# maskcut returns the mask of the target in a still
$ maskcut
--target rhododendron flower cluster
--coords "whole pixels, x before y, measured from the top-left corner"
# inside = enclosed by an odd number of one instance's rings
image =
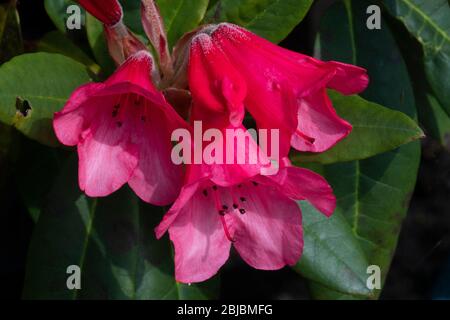
[[[337,204],[332,189],[321,176],[311,171],[293,166],[288,159],[290,148],[307,152],[324,152],[351,133],[352,125],[337,115],[327,94],[327,87],[348,95],[360,92],[368,86],[367,71],[358,67],[337,62],[325,62],[281,48],[241,27],[232,24],[206,25],[184,36],[171,54],[161,16],[154,1],[142,0],[142,19],[144,28],[157,56],[154,60],[148,49],[123,24],[123,11],[118,1],[78,0],[81,5],[103,23],[111,55],[119,66],[116,72],[102,83],[90,83],[76,89],[62,110],[54,115],[54,129],[60,142],[69,146],[77,146],[79,158],[79,186],[91,197],[108,196],[127,183],[143,201],[156,205],[173,204],[155,231],[159,239],[167,230],[175,248],[175,274],[177,281],[188,283],[203,281],[215,275],[228,258],[231,246],[235,247],[240,256],[252,267],[264,270],[274,270],[297,263],[301,256],[303,248],[301,209],[297,201],[306,200],[327,216],[331,216]],[[235,130],[237,136],[246,132],[245,112],[254,117],[258,129],[279,130],[279,141],[269,141],[279,144],[279,159],[262,159],[256,163],[231,163],[227,162],[177,165],[171,159],[172,133],[179,128],[192,130],[194,122],[200,121],[205,129]],[[259,153],[261,146],[252,139],[242,147],[246,154]],[[271,160],[278,160],[279,170],[275,175],[264,174]],[[204,144],[194,148],[206,148]]]

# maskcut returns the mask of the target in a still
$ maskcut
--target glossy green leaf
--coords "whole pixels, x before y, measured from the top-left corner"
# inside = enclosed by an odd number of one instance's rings
[[[283,40],[304,18],[313,2],[312,0],[219,0],[213,7],[208,10],[206,22],[231,22],[242,26],[271,41],[277,43]]]
[[[171,247],[167,237],[159,241],[155,239],[154,228],[163,215],[163,210],[140,202],[129,188],[124,188],[110,197],[99,199],[90,199],[80,192],[77,181],[76,159],[72,158],[58,179],[50,196],[46,211],[42,213],[36,227],[30,244],[23,297],[29,299],[170,299],[189,298],[203,299],[216,297],[217,278],[200,286],[195,285],[187,286],[175,283]],[[81,271],[81,290],[69,290],[66,285],[68,275],[67,268],[72,265],[79,266]]]
[[[0,121],[14,126],[28,137],[48,145],[57,145],[52,126],[53,114],[63,107],[71,93],[79,86],[90,81],[90,77],[85,66],[71,59],[61,55],[44,53],[35,53],[18,56],[0,67]]]
[[[300,162],[307,161],[319,162],[326,164],[365,159],[375,155],[389,151],[424,136],[422,131],[415,121],[403,113],[382,106],[368,101],[356,96],[343,96],[337,93],[330,91],[330,96],[339,115],[351,123],[353,127],[352,133],[330,150],[320,154],[312,154],[298,153],[292,157]]]
[[[58,31],[54,31],[46,34],[37,44],[37,51],[61,54],[71,58],[89,67],[90,70],[95,73],[98,73],[100,68],[89,56],[69,39],[65,35]]]
[[[301,205],[303,217],[304,241],[304,250],[301,261],[293,268],[306,278],[342,293],[351,294],[356,296],[369,297],[373,294],[366,285],[368,263],[357,239],[353,236],[351,227],[341,213],[335,213],[331,218],[327,218],[306,202],[302,202]]]
[[[424,52],[426,73],[435,95],[450,117],[450,88],[448,79],[450,78],[450,6],[448,0],[435,0],[431,1],[421,0],[384,0],[386,6],[393,15],[404,23],[407,28],[421,44]]]
[[[197,27],[202,20],[206,12],[208,5],[208,0],[198,0],[194,1],[190,0],[156,0],[164,20],[169,43],[170,47],[173,47],[177,40],[181,38],[184,34],[193,30]]]
[[[23,44],[20,23],[19,16],[16,9],[16,0],[12,0],[7,3],[0,5],[0,64],[1,64],[15,56],[19,54],[23,51]]]
[[[420,158],[420,144],[416,141],[384,154],[364,160],[323,166],[322,172],[334,189],[337,199],[337,208],[336,212],[344,216],[350,224],[353,236],[358,239],[370,265],[378,265],[381,269],[383,282],[387,274],[396,245],[401,226],[409,205],[409,200],[414,189]],[[415,102],[406,66],[385,21],[381,30],[375,31],[368,30],[365,24],[367,18],[366,9],[372,2],[364,0],[337,2],[321,20],[319,53],[324,60],[337,60],[358,65],[367,68],[371,81],[369,88],[363,93],[363,97],[407,114],[411,117],[415,117]],[[351,298],[321,285],[312,283],[312,292],[316,298]],[[380,290],[374,292],[379,295]]]
[[[67,31],[66,26],[66,20],[68,16],[67,12],[67,8],[72,5],[77,5],[76,1],[68,0],[45,0],[44,3],[46,11],[52,21],[60,32],[64,33]]]

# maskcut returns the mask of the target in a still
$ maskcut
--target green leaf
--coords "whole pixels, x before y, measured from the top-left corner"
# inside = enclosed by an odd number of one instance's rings
[[[67,8],[72,5],[77,5],[76,1],[68,0],[45,0],[44,3],[47,13],[52,21],[60,32],[65,33],[67,32],[66,25],[66,20],[68,16],[67,12]]]
[[[77,46],[68,38],[65,35],[58,31],[53,31],[46,34],[37,44],[37,51],[61,54],[73,59],[89,67],[90,70],[95,73],[98,73],[100,68],[86,53]]]
[[[424,136],[422,131],[415,121],[404,114],[365,100],[357,96],[344,96],[330,91],[329,94],[337,111],[340,116],[350,122],[353,126],[353,130],[350,135],[328,151],[320,154],[304,153],[298,153],[292,157],[298,161],[309,161],[318,162],[326,164],[349,161],[366,159],[375,155],[389,151],[409,142],[420,138]]]
[[[412,35],[421,43],[424,53],[426,73],[435,95],[450,117],[450,88],[448,79],[450,78],[450,8],[448,0],[435,0],[431,1],[415,0],[385,0],[384,2],[388,9],[395,17],[403,22]]]
[[[420,158],[420,143],[414,142],[384,154],[364,160],[324,166],[321,171],[334,189],[337,199],[337,213],[343,215],[351,226],[353,236],[358,239],[370,265],[378,265],[381,269],[383,282],[387,274],[396,245],[402,222],[407,212],[410,197],[414,189]],[[318,50],[324,60],[336,60],[359,65],[367,69],[371,80],[370,86],[363,94],[364,98],[403,112],[414,118],[416,113],[414,97],[406,67],[398,48],[385,22],[381,30],[370,31],[366,27],[366,9],[372,2],[364,0],[338,2],[328,10],[321,22]],[[312,284],[312,293],[317,298],[351,298],[319,285]],[[381,291],[375,290],[377,295]]]
[[[114,62],[111,57],[109,53],[106,41],[103,30],[103,24],[97,20],[88,13],[86,16],[86,29],[88,41],[97,62],[101,67],[102,73],[107,76],[113,73],[116,67]]]
[[[426,94],[426,101],[421,101],[421,107],[419,110],[419,116],[422,122],[427,129],[429,134],[439,141],[446,149],[450,151],[450,118],[444,110],[438,100],[431,94]]]
[[[0,7],[0,64],[1,64],[15,56],[19,54],[23,51],[23,44],[21,30],[20,25],[19,16],[16,9],[16,0],[10,0],[9,3],[1,4]]]
[[[301,259],[294,269],[310,280],[340,292],[357,296],[369,297],[373,294],[366,285],[368,263],[357,239],[353,236],[351,228],[346,220],[341,213],[335,213],[331,218],[327,218],[306,202],[301,203],[303,218],[304,240],[304,251]]]
[[[76,159],[72,158],[64,169],[57,181],[50,196],[46,211],[42,213],[34,231],[29,250],[23,297],[27,299],[176,299],[190,298],[203,299],[216,297],[217,278],[200,286],[186,286],[178,284],[174,281],[171,247],[167,237],[159,241],[155,239],[154,228],[163,215],[162,209],[141,203],[129,188],[124,188],[110,197],[99,199],[90,199],[80,192],[77,181]],[[68,290],[66,283],[68,276],[66,269],[72,265],[80,266],[81,273],[81,290]]]
[[[219,0],[213,7],[208,10],[206,22],[230,22],[240,25],[273,42],[277,43],[283,40],[304,18],[313,2],[312,0]]]
[[[13,126],[30,138],[51,146],[57,145],[57,141],[53,131],[52,124],[53,114],[63,107],[73,90],[82,84],[89,82],[90,78],[85,66],[71,59],[61,55],[44,53],[35,53],[18,56],[0,67],[0,121]]]
[[[209,0],[198,0],[194,1],[190,0],[156,0],[165,23],[170,48],[172,48],[177,41],[179,39],[186,33],[195,29],[202,20],[206,12]]]

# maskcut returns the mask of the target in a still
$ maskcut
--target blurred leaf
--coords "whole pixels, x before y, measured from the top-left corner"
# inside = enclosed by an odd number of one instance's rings
[[[89,67],[90,70],[95,73],[98,73],[100,67],[82,50],[77,46],[68,38],[65,35],[58,31],[54,31],[46,34],[37,44],[37,49],[38,51],[61,54],[73,59]]]
[[[19,169],[14,172],[14,177],[19,194],[24,205],[27,209],[32,219],[36,224],[38,220],[41,212],[47,200],[47,196],[53,185],[55,180],[58,175],[67,152],[59,148],[51,148],[38,143],[21,135],[19,140],[17,138],[18,152],[14,166]]]
[[[174,45],[184,34],[193,30],[197,27],[202,20],[206,12],[209,0],[198,0],[194,1],[190,0],[156,0],[164,19],[170,47],[171,49]]]
[[[35,53],[18,56],[0,67],[0,121],[13,126],[30,138],[51,146],[57,145],[57,141],[53,131],[52,124],[53,114],[63,107],[71,93],[80,85],[90,81],[90,78],[85,66],[71,59],[61,55],[44,53]]]
[[[312,161],[327,164],[364,159],[396,148],[404,144],[423,137],[423,133],[417,123],[403,113],[389,109],[356,96],[345,96],[330,91],[329,93],[335,107],[339,115],[348,121],[353,125],[353,131],[347,138],[343,140],[330,150],[326,152],[318,154],[308,153],[297,153],[292,158],[298,161]]]
[[[364,160],[324,166],[321,171],[334,189],[337,199],[337,213],[343,215],[351,226],[353,235],[358,239],[370,265],[377,265],[381,268],[383,282],[386,276],[397,242],[402,222],[408,209],[410,198],[414,189],[420,158],[420,144],[415,142],[381,155]],[[371,80],[370,86],[363,94],[364,98],[388,106],[405,113],[411,117],[415,117],[415,102],[407,70],[396,44],[385,22],[381,30],[368,30],[365,24],[367,18],[366,9],[372,2],[365,0],[339,2],[328,10],[321,23],[318,51],[325,60],[336,60],[359,65],[367,69]],[[328,288],[312,283],[312,292],[316,298],[351,298]],[[377,296],[380,290],[376,290]]]
[[[90,199],[80,192],[77,181],[76,159],[72,158],[63,170],[50,195],[47,208],[38,221],[30,245],[23,297],[29,299],[179,299],[190,298],[203,299],[216,297],[217,278],[200,285],[184,286],[175,282],[170,244],[167,237],[160,241],[156,240],[153,230],[163,215],[162,209],[141,203],[131,190],[127,187],[107,198],[97,199]],[[71,265],[78,265],[81,269],[81,290],[68,290],[66,284],[67,277],[66,268]]]
[[[52,21],[60,32],[65,33],[67,32],[66,25],[66,20],[68,16],[67,12],[67,8],[71,5],[77,5],[76,1],[68,0],[45,0],[44,3],[47,13]]]
[[[19,54],[23,51],[23,44],[20,23],[19,16],[16,9],[16,0],[11,0],[6,3],[0,5],[0,64],[4,63],[13,57]]]
[[[106,76],[112,74],[116,67],[114,62],[110,56],[104,34],[103,27],[102,23],[97,20],[88,13],[86,16],[86,29],[88,41],[93,53],[96,60],[101,67],[102,73]]]
[[[306,202],[301,203],[303,217],[304,239],[304,251],[301,259],[294,269],[310,280],[328,287],[337,291],[358,296],[369,297],[373,294],[366,285],[368,263],[358,241],[353,235],[351,228],[341,213],[335,213],[331,218],[327,218]]]
[[[213,7],[208,10],[206,22],[230,22],[242,26],[259,35],[273,42],[277,43],[283,40],[304,18],[313,2],[312,0],[219,0]]]
[[[388,15],[385,15],[388,21],[399,46],[406,61],[412,82],[417,106],[420,123],[425,129],[426,135],[433,138],[441,143],[441,145],[450,150],[450,117],[445,111],[441,104],[435,96],[426,76],[424,58],[424,53],[420,42],[410,34],[405,25],[400,21]]]
[[[431,1],[415,0],[385,0],[384,2],[389,10],[395,17],[403,22],[407,28],[416,38],[422,45],[424,52],[425,66],[426,74],[436,96],[446,112],[450,117],[450,87],[449,83],[450,73],[450,6],[448,0],[435,0]]]
[[[429,134],[439,141],[446,149],[450,151],[450,118],[444,110],[438,100],[431,94],[426,94],[425,101],[421,101],[419,112],[419,116],[423,124],[427,129],[427,133]]]

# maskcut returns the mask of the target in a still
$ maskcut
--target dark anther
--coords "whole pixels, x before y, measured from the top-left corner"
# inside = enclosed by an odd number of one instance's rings
[[[222,207],[224,210],[228,210],[229,209],[227,205],[223,205]]]
[[[241,188],[242,186],[242,184],[240,184],[239,183],[238,188]]]
[[[204,192],[203,193],[206,198],[208,195],[208,193],[206,189],[202,191]]]
[[[246,212],[246,210],[245,209],[241,209],[239,210],[240,214],[245,214]]]
[[[256,182],[252,181],[252,183],[254,186],[258,186],[259,184]]]
[[[240,200],[242,202],[246,202],[246,198],[245,197],[241,197]]]
[[[114,106],[115,111],[116,110],[120,109],[120,105],[118,104]]]
[[[222,217],[223,216],[225,215],[225,211],[224,210],[220,210],[219,213]]]
[[[218,190],[217,186],[214,185],[212,188],[215,192],[216,191]]]
[[[236,209],[240,207],[236,204],[233,204],[233,208]]]
[[[118,113],[117,109],[116,111],[115,109],[112,113],[112,117],[114,118],[117,117]]]
[[[117,125],[120,129],[122,127],[123,123],[119,121],[118,123],[117,121]]]
[[[142,122],[146,122],[146,117],[144,116],[142,116],[141,119]]]

